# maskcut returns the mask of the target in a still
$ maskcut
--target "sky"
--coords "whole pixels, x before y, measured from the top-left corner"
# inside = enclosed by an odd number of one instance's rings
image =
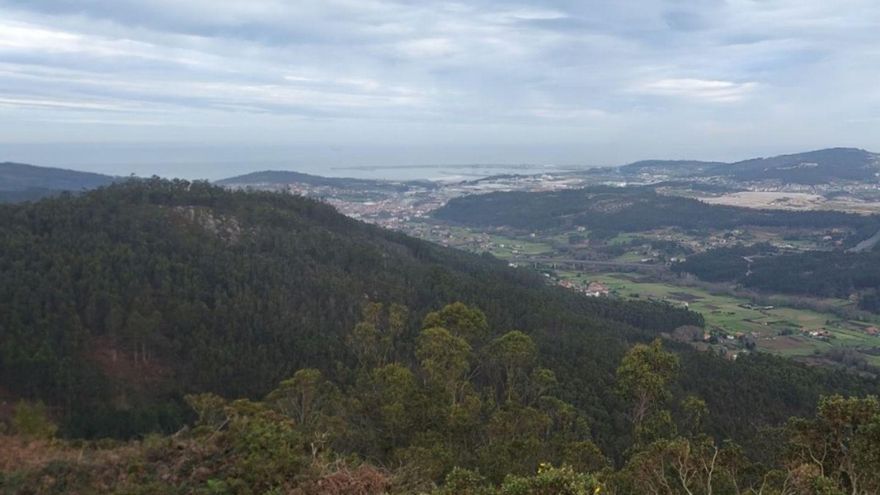
[[[120,174],[137,173],[213,178],[265,168],[297,169],[318,173],[358,166],[493,163],[612,165],[648,158],[739,159],[834,146],[853,146],[880,152],[880,2],[873,0],[553,0],[525,2],[482,0],[458,2],[363,0],[0,0],[0,159]]]

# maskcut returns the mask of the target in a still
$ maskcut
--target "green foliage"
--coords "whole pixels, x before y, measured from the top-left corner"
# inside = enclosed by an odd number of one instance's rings
[[[540,231],[577,226],[589,228],[591,238],[609,238],[620,232],[640,232],[665,227],[677,227],[688,230],[733,229],[743,225],[824,228],[848,227],[858,231],[863,238],[872,235],[880,226],[877,218],[830,211],[769,211],[707,204],[694,199],[658,194],[652,186],[636,187],[595,186],[581,189],[541,192],[499,192],[454,198],[433,213],[436,218],[466,225],[481,226],[508,226],[529,231]]]
[[[710,281],[727,281],[740,283],[747,287],[773,293],[800,294],[821,297],[848,298],[853,292],[861,294],[859,304],[861,308],[869,311],[880,312],[880,304],[875,289],[880,286],[880,252],[811,251],[800,253],[771,255],[773,250],[753,246],[749,247],[718,248],[688,257],[686,261],[675,265],[674,270],[693,274],[702,279]],[[761,254],[748,263],[742,256],[751,256]]]
[[[471,347],[464,339],[455,336],[444,328],[433,327],[423,330],[417,342],[416,355],[427,374],[429,379],[441,385],[452,399],[453,404],[457,402],[458,390],[463,377],[469,367],[469,359]]]
[[[455,408],[472,408],[468,399],[452,407],[430,382],[420,381],[408,366],[394,362],[372,369],[354,385],[334,384],[315,369],[301,369],[260,402],[240,400],[229,402],[209,393],[186,397],[198,416],[196,428],[167,437],[152,436],[137,444],[70,445],[79,455],[47,453],[47,461],[29,461],[30,468],[0,470],[0,489],[13,493],[108,493],[135,494],[162,493],[235,494],[266,493],[379,495],[385,493],[432,493],[436,495],[544,495],[573,494],[742,495],[760,493],[802,495],[854,493],[860,495],[877,494],[880,462],[880,402],[873,396],[862,399],[833,396],[822,399],[814,419],[792,419],[788,425],[784,453],[774,460],[778,468],[767,467],[753,461],[742,448],[731,442],[718,442],[699,431],[708,407],[699,397],[689,396],[682,401],[682,424],[690,425],[686,438],[669,433],[633,446],[619,470],[611,467],[590,437],[590,429],[577,409],[552,395],[549,387],[526,383],[544,390],[534,406],[512,398],[499,406],[493,402],[493,384],[466,381],[475,405],[465,428],[455,427]],[[635,346],[622,360],[621,370],[633,369],[653,387],[663,389],[678,364],[659,344]],[[323,434],[336,419],[350,431],[316,453],[312,439]],[[356,460],[361,456],[392,467],[388,475]],[[537,367],[528,380],[555,382],[546,369]],[[671,412],[653,407],[651,416],[672,424]],[[371,449],[356,440],[370,434],[380,449]],[[27,444],[8,444],[13,450]],[[652,396],[667,396],[664,389]]]
[[[788,425],[790,451],[789,456],[793,464],[812,466],[818,470],[816,484],[843,487],[850,493],[880,493],[880,405],[876,396],[870,396],[862,399],[831,396],[822,399],[819,405],[817,417],[813,420],[794,419]]]
[[[262,493],[271,488],[283,485],[297,476],[305,466],[302,436],[296,431],[293,422],[259,404],[241,400],[232,403],[226,408],[229,421],[227,440],[231,455],[235,457],[235,465],[230,471],[230,477],[244,482],[255,492]]]
[[[565,466],[557,468],[547,464],[541,464],[536,475],[530,477],[508,476],[501,485],[499,495],[592,495],[598,492],[599,486],[594,477],[589,475],[576,472],[571,468]]]
[[[671,423],[667,412],[660,410],[670,395],[666,387],[679,370],[679,361],[674,354],[664,351],[661,342],[658,338],[651,345],[638,344],[627,353],[617,370],[619,392],[632,403],[630,418],[633,423],[637,441],[641,441],[650,436],[657,436]]]
[[[49,439],[55,436],[58,428],[56,424],[50,419],[46,406],[41,402],[30,403],[24,401],[20,401],[15,405],[12,420],[13,431],[18,434],[28,438],[39,439]]]
[[[518,387],[533,365],[537,356],[537,349],[531,337],[520,331],[511,331],[499,337],[492,342],[489,349],[489,356],[493,363],[501,370],[506,381],[505,390],[506,401],[512,400],[517,392]]]
[[[151,431],[175,432],[188,417],[181,398],[188,393],[209,392],[228,397],[263,397],[275,384],[302,368],[318,368],[326,377],[340,380],[355,363],[367,368],[410,358],[420,318],[480,348],[491,337],[488,320],[500,328],[551,329],[558,334],[587,332],[606,349],[624,349],[627,340],[701,321],[698,314],[661,305],[590,299],[548,286],[538,275],[512,270],[498,260],[447,249],[345,218],[326,204],[292,195],[227,191],[203,182],[131,180],[77,196],[62,196],[31,204],[0,205],[0,384],[14,396],[41,399],[57,411],[64,436],[132,436]],[[381,305],[368,301],[397,301],[401,304]],[[444,308],[446,301],[463,301]]]
[[[790,460],[777,452],[786,439],[763,433],[794,415],[807,415],[822,393],[836,390],[857,396],[877,391],[877,384],[852,375],[810,369],[767,356],[746,356],[733,363],[670,343],[671,354],[651,338],[685,324],[701,325],[698,315],[663,305],[586,298],[547,286],[541,278],[511,270],[496,261],[451,251],[345,219],[321,203],[281,195],[233,193],[199,183],[152,181],[128,183],[78,197],[0,208],[0,378],[0,384],[17,396],[44,397],[65,421],[68,434],[129,436],[148,430],[176,431],[190,412],[181,410],[182,396],[192,406],[197,426],[163,441],[94,447],[114,452],[85,465],[73,461],[52,465],[58,476],[35,469],[17,487],[49,475],[68,491],[116,480],[130,492],[209,493],[244,493],[369,486],[359,493],[381,493],[392,476],[396,490],[428,492],[458,466],[489,480],[470,479],[475,490],[496,490],[508,475],[526,490],[556,485],[530,480],[541,462],[570,466],[573,473],[604,475],[645,453],[644,459],[705,459],[715,451],[728,474],[715,479],[720,488],[735,480],[745,486],[769,472],[733,459],[755,459],[784,471]],[[872,463],[873,421],[860,420],[846,451],[859,453],[858,462]],[[846,486],[848,478],[813,473],[804,467],[803,480]],[[646,466],[647,461],[607,476],[620,486]],[[740,450],[710,441],[703,432],[743,443]],[[634,443],[626,419],[642,409]],[[365,460],[388,470],[354,472]],[[740,474],[741,465],[760,474]],[[250,397],[232,403],[222,397]]]
[[[445,306],[441,310],[428,313],[423,322],[423,328],[439,327],[446,328],[454,335],[463,339],[472,344],[482,343],[489,335],[489,325],[485,314],[477,308],[471,308],[459,301]]]

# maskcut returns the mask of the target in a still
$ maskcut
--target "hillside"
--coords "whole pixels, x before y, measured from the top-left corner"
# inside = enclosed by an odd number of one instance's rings
[[[302,484],[309,493],[327,493],[327,487],[355,483],[360,489],[338,493],[381,493],[391,478],[400,493],[430,492],[445,478],[449,493],[464,493],[461,483],[504,485],[500,493],[568,493],[515,488],[562,481],[594,488],[597,478],[572,471],[601,473],[606,484],[624,486],[643,456],[631,454],[650,440],[659,449],[677,432],[699,431],[739,441],[744,452],[779,466],[768,428],[781,426],[791,415],[812,415],[822,393],[863,394],[880,392],[875,381],[844,373],[810,368],[759,353],[733,362],[674,343],[639,345],[684,325],[701,327],[701,316],[668,304],[585,297],[546,285],[543,276],[512,269],[492,257],[466,254],[357,222],[316,201],[283,194],[229,191],[202,183],[155,180],[120,183],[88,193],[0,207],[0,390],[9,402],[22,398],[8,427],[21,436],[51,437],[55,419],[64,437],[131,437],[151,431],[175,432],[185,423],[194,425],[174,435],[121,445],[110,443],[21,444],[21,438],[2,439],[13,451],[0,457],[0,486],[16,492],[105,492],[108,486],[148,487],[162,493],[248,493]],[[711,437],[687,437],[676,440],[701,445]],[[603,468],[627,465],[618,475]],[[37,400],[50,404],[48,415]]]
[[[880,168],[880,156],[864,150],[851,148],[833,148],[810,152],[747,160],[734,163],[727,167],[715,169],[717,173],[730,175],[741,180],[779,179],[784,182],[815,184],[827,182],[831,180],[876,181]]]
[[[880,171],[880,155],[859,149],[851,148],[831,148],[809,152],[751,159],[730,163],[692,161],[694,160],[646,160],[622,166],[618,169],[622,174],[633,175],[646,173],[678,177],[728,177],[743,181],[776,180],[786,183],[811,184],[820,184],[835,181],[877,181],[877,175]]]
[[[537,274],[511,269],[495,258],[462,253],[345,218],[325,204],[289,195],[227,191],[201,183],[155,180],[121,183],[86,194],[0,208],[0,387],[15,396],[49,401],[62,421],[62,433],[77,436],[126,436],[149,430],[174,430],[189,416],[181,398],[186,393],[211,391],[227,397],[260,397],[299,368],[317,367],[336,380],[352,380],[349,368],[359,360],[346,341],[367,302],[398,303],[410,308],[398,349],[410,352],[425,314],[457,300],[484,310],[494,336],[513,329],[526,331],[535,339],[542,363],[556,372],[565,398],[587,414],[598,442],[614,456],[626,444],[611,372],[629,345],[685,324],[702,325],[700,316],[666,304],[585,297],[547,285]],[[711,427],[723,435],[746,437],[760,425],[778,423],[792,414],[808,414],[822,391],[861,391],[865,385],[852,376],[813,370],[762,355],[739,361],[738,369],[721,372],[730,365],[719,357],[689,356],[679,391],[711,392],[710,408],[717,413]],[[749,405],[722,391],[759,378],[763,385],[754,392],[770,405],[744,424],[737,416]],[[693,381],[691,377],[727,372],[733,381]],[[789,390],[782,402],[778,389]]]
[[[548,287],[539,276],[509,269],[500,261],[443,248],[351,220],[322,203],[282,194],[231,192],[200,183],[155,181],[120,184],[82,195],[0,207],[0,303],[1,385],[19,396],[45,398],[63,410],[69,432],[77,434],[127,434],[158,427],[171,427],[181,421],[179,398],[185,392],[210,391],[229,396],[259,396],[300,367],[318,366],[331,372],[354,359],[343,340],[356,322],[366,301],[405,303],[419,320],[427,311],[457,300],[483,307],[497,328],[576,333],[595,343],[611,338],[596,360],[624,351],[624,337],[643,338],[685,323],[699,323],[698,315],[652,303],[632,304],[589,299]]]
[[[617,232],[637,232],[663,227],[679,227],[685,229],[728,229],[743,225],[823,228],[846,226],[856,230],[852,240],[867,238],[880,227],[880,218],[828,211],[797,212],[773,210],[760,210],[707,204],[693,199],[657,194],[652,187],[597,187],[544,192],[500,192],[455,198],[433,213],[436,219],[472,226],[505,226],[524,230],[541,231],[578,226],[608,235]]]
[[[18,163],[5,162],[0,164],[0,201],[11,201],[32,200],[56,194],[61,191],[79,192],[83,190],[92,189],[112,183],[116,178],[106,175],[48,167],[42,167]]]

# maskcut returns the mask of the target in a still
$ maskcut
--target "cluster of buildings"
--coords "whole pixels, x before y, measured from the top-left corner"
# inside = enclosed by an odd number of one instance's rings
[[[559,280],[559,285],[566,288],[583,294],[589,297],[599,297],[608,296],[611,292],[609,288],[600,282],[592,281],[587,283],[583,283],[572,280]]]

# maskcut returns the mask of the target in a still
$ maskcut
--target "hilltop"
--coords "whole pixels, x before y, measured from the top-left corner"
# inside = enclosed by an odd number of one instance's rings
[[[563,398],[585,411],[607,403],[589,414],[599,443],[614,453],[621,437],[612,383],[614,367],[631,343],[645,341],[683,325],[703,325],[701,316],[670,304],[586,297],[548,284],[539,273],[512,269],[500,260],[446,248],[346,218],[324,203],[285,194],[228,191],[204,183],[156,180],[124,182],[81,195],[0,207],[0,302],[1,386],[15,396],[46,400],[56,409],[66,436],[126,436],[147,431],[176,429],[187,417],[183,394],[208,391],[228,397],[260,397],[299,368],[316,367],[336,380],[352,380],[347,369],[358,361],[347,340],[368,302],[395,303],[410,308],[399,349],[413,349],[419,323],[427,313],[457,300],[484,310],[495,336],[513,329],[525,331],[535,340],[541,361],[565,384]],[[686,369],[678,386],[704,394],[716,414],[712,427],[727,436],[744,437],[758,424],[776,423],[795,413],[809,413],[822,390],[853,390],[863,386],[855,377],[840,376],[759,355],[731,370],[724,359],[694,353],[686,347],[679,349]],[[770,405],[746,425],[737,417],[748,405],[726,390],[759,379],[768,393],[755,391]],[[709,374],[719,377],[710,384],[692,378]],[[785,402],[780,402],[777,387],[790,390]],[[811,377],[794,385],[787,376]]]
[[[637,162],[619,167],[620,172],[629,175],[634,175],[646,173],[666,175],[672,177],[727,177],[742,181],[776,180],[785,183],[808,184],[820,184],[835,181],[867,181],[876,182],[880,167],[880,155],[865,150],[853,148],[832,148],[807,152],[749,159],[730,163],[687,160],[649,160]]]
[[[109,184],[119,179],[106,175],[49,167],[43,167],[19,163],[5,162],[0,164],[0,201],[14,201],[31,200],[53,195],[63,191],[79,192],[83,190],[92,189]]]
[[[418,320],[428,311],[457,300],[483,307],[497,327],[576,334],[586,341],[612,339],[594,346],[608,356],[624,351],[626,338],[647,338],[657,331],[699,321],[697,314],[657,304],[591,300],[546,285],[540,275],[511,269],[498,260],[448,249],[346,218],[324,203],[285,194],[230,191],[200,183],[157,181],[128,181],[74,197],[62,197],[0,208],[0,293],[3,360],[0,385],[20,396],[42,398],[59,407],[69,434],[125,435],[156,428],[170,428],[182,420],[179,399],[184,392],[209,391],[229,396],[258,396],[300,367],[315,366],[331,372],[354,359],[343,338],[357,323],[363,305],[370,301],[406,304]]]

